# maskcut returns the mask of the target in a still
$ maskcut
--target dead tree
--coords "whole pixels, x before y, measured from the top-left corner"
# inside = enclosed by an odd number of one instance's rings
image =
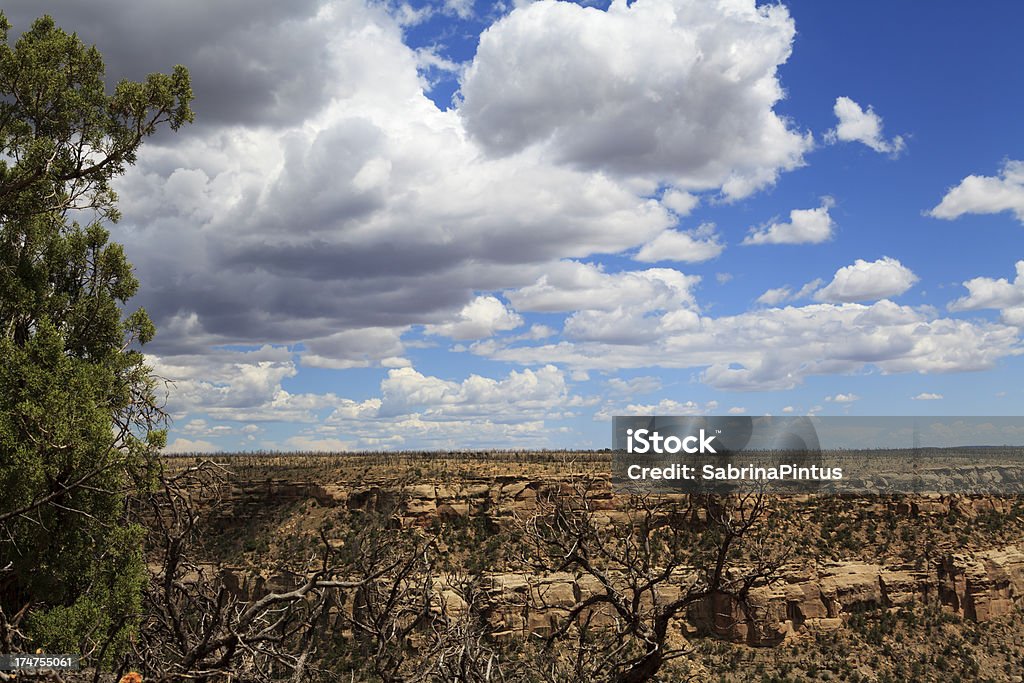
[[[402,526],[403,491],[381,492],[363,507],[352,510],[330,539],[322,529],[319,547],[296,566],[277,568],[288,588],[260,594],[243,585],[239,577],[205,561],[203,510],[217,509],[227,473],[209,461],[162,480],[161,490],[147,499],[151,552],[151,580],[145,596],[139,635],[134,650],[117,673],[138,669],[147,681],[251,682],[333,680],[362,677],[389,683],[504,681],[502,661],[490,641],[481,615],[486,602],[477,578],[440,577],[434,569],[438,551],[436,538],[417,526]]]
[[[435,549],[433,543],[417,540],[413,532],[388,527],[373,519],[368,519],[346,539],[342,551],[350,576],[359,583],[358,587],[342,595],[341,619],[352,635],[345,648],[347,664],[352,670],[361,669],[387,683],[409,683],[424,679],[425,672],[417,659],[415,637],[426,628],[431,619],[431,605],[434,588],[432,566]],[[379,530],[375,533],[364,533],[367,528]],[[379,571],[385,565],[389,571]],[[380,515],[373,511],[367,515]]]
[[[360,673],[387,683],[500,683],[513,680],[520,669],[491,636],[486,616],[493,605],[481,573],[440,572],[435,569],[439,549],[435,538],[414,525],[403,529],[396,510],[402,508],[402,495],[373,509],[360,511],[339,551],[352,580],[360,580],[360,588],[338,594],[342,601],[338,622],[348,634],[342,643],[345,667],[333,666],[334,671]],[[394,568],[382,575],[375,569],[385,564]],[[361,533],[366,528],[379,530],[374,533]]]
[[[497,645],[491,639],[485,616],[490,603],[480,574],[440,573],[435,568],[438,554],[437,539],[417,527],[401,528],[396,509],[401,508],[403,495],[380,508],[364,511],[340,550],[353,578],[361,580],[361,587],[343,594],[345,605],[340,612],[342,624],[351,635],[346,642],[348,668],[371,676],[385,683],[481,683],[506,681],[509,667]],[[374,568],[388,564],[394,569],[381,576]],[[356,530],[378,528],[378,533],[366,534]]]
[[[430,642],[431,680],[440,683],[501,683],[524,680],[522,663],[512,658],[507,648],[492,638],[487,620],[487,613],[495,607],[493,597],[484,587],[485,577],[478,574],[448,575],[437,595],[436,617],[432,623]]]
[[[750,589],[773,581],[785,555],[749,538],[761,530],[767,514],[767,500],[760,489],[729,497],[694,497],[635,494],[626,496],[609,506],[605,481],[591,477],[579,477],[539,498],[535,513],[518,521],[526,546],[525,567],[538,573],[567,572],[573,576],[575,601],[570,605],[549,605],[538,590],[531,591],[531,608],[557,615],[551,631],[542,637],[537,672],[549,681],[606,681],[618,683],[637,683],[654,679],[667,662],[692,654],[692,649],[681,633],[670,633],[670,627],[693,606],[719,595],[744,604]]]
[[[198,549],[204,532],[201,508],[216,505],[224,482],[224,470],[207,461],[173,476],[163,476],[160,490],[146,499],[150,549],[155,561],[150,567],[150,583],[145,593],[139,633],[132,654],[123,661],[119,675],[131,668],[143,673],[145,681],[245,681],[312,680],[317,676],[316,649],[323,641],[319,626],[338,593],[355,590],[401,567],[399,558],[376,566],[373,571],[354,577],[323,534],[319,548],[293,568],[282,568],[292,587],[255,596],[240,588],[238,579],[216,566],[200,562]]]

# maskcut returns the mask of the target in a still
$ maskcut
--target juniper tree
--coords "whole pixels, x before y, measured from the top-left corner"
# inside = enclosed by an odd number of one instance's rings
[[[139,286],[122,246],[111,242],[105,225],[119,218],[111,181],[133,163],[143,140],[165,125],[174,130],[193,119],[188,71],[179,65],[169,74],[153,74],[140,82],[122,81],[108,93],[101,53],[42,16],[12,46],[7,39],[11,25],[0,11],[0,652],[31,646],[96,656],[111,655],[131,632],[144,577],[141,531],[126,515],[126,496],[152,478],[155,455],[165,440],[154,381],[138,347],[151,339],[155,327],[142,309],[126,314],[124,306]]]

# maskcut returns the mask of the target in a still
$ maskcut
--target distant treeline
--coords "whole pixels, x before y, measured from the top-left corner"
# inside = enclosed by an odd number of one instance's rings
[[[264,450],[207,453],[191,452],[164,454],[163,459],[180,462],[190,460],[211,460],[240,463],[279,464],[293,464],[297,461],[313,460],[346,462],[357,461],[367,461],[375,464],[404,463],[411,461],[463,461],[536,463],[571,462],[590,463],[611,462],[611,449],[592,450],[482,449],[468,450],[415,450],[342,452],[320,451],[286,451]]]

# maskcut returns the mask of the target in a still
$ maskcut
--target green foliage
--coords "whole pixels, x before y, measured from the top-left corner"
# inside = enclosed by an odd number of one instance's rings
[[[136,627],[141,606],[141,594],[146,576],[142,557],[143,530],[138,524],[112,528],[105,540],[110,561],[90,563],[88,583],[99,589],[83,591],[73,603],[56,605],[32,613],[29,622],[31,631],[39,641],[47,644],[51,651],[86,653],[94,652],[108,662],[126,646]],[[94,649],[98,646],[107,649],[102,654]]]
[[[127,642],[137,617],[144,572],[141,529],[128,521],[127,496],[154,481],[156,453],[165,440],[154,381],[138,347],[152,339],[155,328],[143,309],[124,315],[123,307],[139,286],[121,245],[111,242],[103,223],[119,219],[111,181],[133,163],[142,141],[165,124],[174,130],[192,120],[190,79],[184,67],[137,82],[123,81],[108,95],[100,52],[55,26],[51,17],[40,18],[12,47],[8,42],[9,23],[0,12],[0,576],[0,617],[19,628],[32,641],[23,645],[109,658]]]

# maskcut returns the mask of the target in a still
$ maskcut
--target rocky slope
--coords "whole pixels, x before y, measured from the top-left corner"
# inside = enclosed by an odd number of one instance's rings
[[[691,608],[677,626],[684,633],[709,633],[726,640],[758,646],[772,646],[803,635],[841,629],[851,616],[868,611],[933,605],[972,621],[983,622],[1024,609],[1024,545],[1011,544],[982,550],[931,549],[927,563],[873,563],[850,559],[821,560],[805,557],[786,566],[772,584],[755,588],[743,605],[725,596],[715,596]],[[484,518],[500,525],[503,521],[532,514],[538,497],[557,495],[567,486],[564,478],[548,477],[541,481],[513,476],[497,476],[454,484],[436,481],[399,487],[385,482],[351,484],[277,479],[233,480],[220,507],[223,524],[231,525],[230,519],[251,518],[278,507],[313,501],[321,508],[366,509],[397,501],[401,525],[421,528],[441,522]],[[494,635],[546,633],[569,608],[601,587],[592,578],[561,574],[536,575],[506,572],[497,567],[483,574],[493,607],[489,619]],[[993,512],[1006,513],[1015,502],[1009,499],[937,497],[881,500],[867,504],[906,520],[951,515],[966,519]],[[288,586],[288,579],[236,568],[229,583],[240,593],[251,595]],[[623,518],[622,499],[607,486],[593,495],[592,505],[607,525],[615,524]],[[448,609],[458,609],[458,601],[441,576],[436,583],[438,602]],[[658,600],[672,600],[686,581],[686,572],[681,572],[658,593]],[[522,599],[532,592],[533,600]]]

